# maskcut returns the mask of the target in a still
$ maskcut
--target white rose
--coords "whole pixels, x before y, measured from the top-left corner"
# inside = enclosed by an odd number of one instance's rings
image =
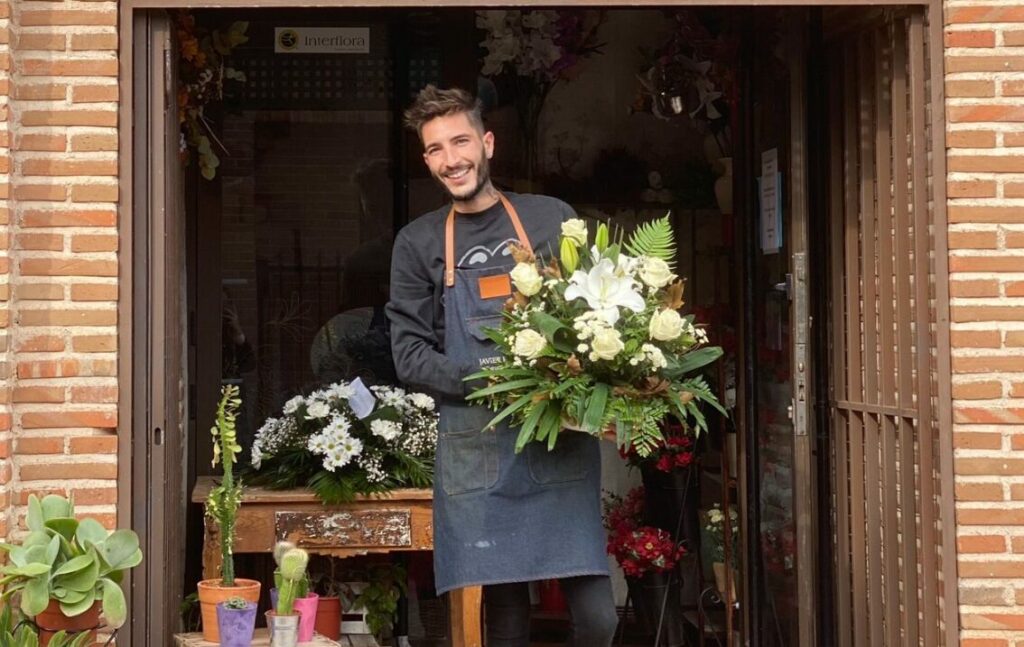
[[[578,246],[585,246],[588,238],[588,231],[585,222],[581,219],[569,219],[561,224],[561,232],[562,236],[571,240]]]
[[[642,281],[646,284],[654,288],[662,288],[675,278],[667,262],[661,259],[648,257],[644,259],[641,265],[639,275]]]
[[[289,415],[293,413],[297,410],[299,406],[305,403],[305,399],[300,395],[296,395],[285,403],[283,407],[283,412]]]
[[[401,427],[397,422],[382,420],[375,420],[370,423],[371,431],[374,435],[382,438],[386,441],[390,441],[400,435],[401,431]]]
[[[618,331],[612,328],[602,328],[596,332],[591,343],[592,350],[592,354],[597,356],[599,359],[610,360],[614,359],[624,348],[624,344]]]
[[[541,355],[547,346],[547,341],[542,335],[531,329],[526,329],[516,333],[514,338],[513,349],[514,354],[530,360],[535,359]]]
[[[327,417],[330,413],[330,407],[327,403],[320,401],[316,401],[309,405],[307,409],[307,419],[318,419]]]
[[[543,285],[543,281],[534,264],[525,262],[517,264],[510,274],[512,281],[519,292],[528,297],[532,296],[538,293]]]
[[[677,311],[670,309],[664,309],[655,313],[651,318],[649,325],[649,331],[651,338],[662,341],[670,341],[676,339],[682,334],[684,327],[684,321]]]

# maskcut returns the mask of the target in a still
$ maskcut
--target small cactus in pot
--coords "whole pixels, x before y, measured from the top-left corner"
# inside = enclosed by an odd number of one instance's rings
[[[222,602],[218,603],[216,608],[219,633],[222,647],[250,647],[255,627],[257,604],[238,596],[233,596]]]
[[[278,560],[279,568],[274,578],[279,584],[275,609],[267,614],[271,635],[271,647],[294,647],[298,644],[300,616],[295,609],[296,597],[304,585],[308,588],[306,572],[309,561],[309,554],[301,548],[289,547],[280,551],[280,556]]]

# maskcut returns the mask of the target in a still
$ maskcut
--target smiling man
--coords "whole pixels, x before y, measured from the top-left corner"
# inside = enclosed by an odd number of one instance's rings
[[[495,151],[494,134],[484,129],[479,103],[462,89],[441,90],[428,85],[405,114],[407,125],[420,135],[429,172],[448,194],[452,203],[412,221],[397,235],[392,259],[390,317],[394,361],[399,378],[412,387],[434,393],[441,402],[434,495],[435,577],[438,593],[473,585],[484,585],[488,647],[528,647],[530,607],[528,582],[558,577],[568,602],[573,624],[572,646],[603,647],[610,645],[618,622],[608,574],[600,506],[600,453],[597,438],[568,431],[553,452],[534,442],[520,454],[513,452],[518,429],[503,424],[482,432],[494,413],[483,406],[464,401],[470,389],[464,378],[495,360],[499,352],[483,331],[499,323],[504,303],[511,294],[510,270],[515,266],[508,246],[515,241],[542,256],[556,249],[562,221],[575,217],[569,205],[550,197],[500,193],[491,182],[488,163]]]

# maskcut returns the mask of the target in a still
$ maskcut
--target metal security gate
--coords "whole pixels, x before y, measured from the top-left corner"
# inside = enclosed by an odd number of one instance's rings
[[[936,242],[933,215],[931,184],[944,181],[929,156],[931,141],[928,34],[924,12],[887,10],[868,20],[837,13],[826,24],[828,97],[829,325],[829,420],[831,431],[836,644],[843,646],[945,645],[956,632],[945,627],[943,605],[956,605],[954,565],[941,559],[943,554],[952,555],[951,532],[943,533],[942,494],[951,497],[952,477],[944,465],[939,434],[943,402],[937,371],[949,349],[936,324],[935,304],[943,302],[945,285],[936,285],[936,258],[945,251],[944,240]]]

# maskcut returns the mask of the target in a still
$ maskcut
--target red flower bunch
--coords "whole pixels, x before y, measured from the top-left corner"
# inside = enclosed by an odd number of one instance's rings
[[[631,448],[623,453],[620,449],[621,456],[628,461],[630,465],[637,466],[643,464],[652,463],[656,469],[662,472],[669,472],[673,470],[689,467],[696,460],[694,439],[685,433],[685,428],[681,425],[666,425],[663,430],[665,438],[662,444],[651,452],[647,457],[642,458]]]
[[[626,532],[610,535],[607,552],[614,556],[627,577],[638,577],[649,572],[666,572],[672,570],[686,551],[682,545],[675,542],[667,531],[649,526],[640,526]]]

